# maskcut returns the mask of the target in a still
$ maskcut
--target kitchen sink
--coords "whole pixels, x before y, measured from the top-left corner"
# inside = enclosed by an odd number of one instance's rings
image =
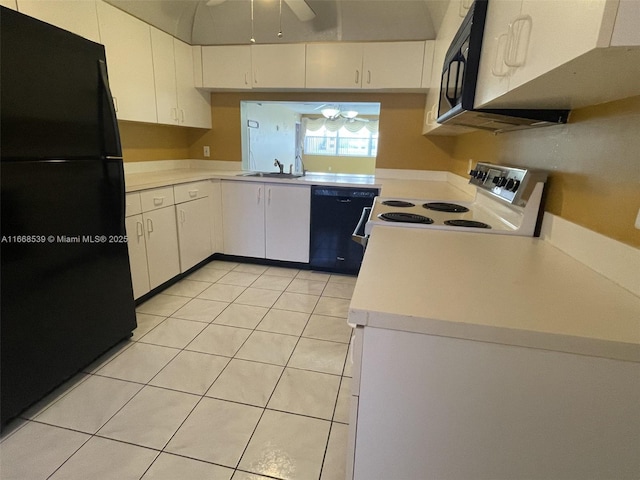
[[[238,174],[238,176],[249,177],[263,177],[276,178],[289,179],[298,178],[302,176],[302,174],[281,173],[279,172],[248,172],[246,173]]]

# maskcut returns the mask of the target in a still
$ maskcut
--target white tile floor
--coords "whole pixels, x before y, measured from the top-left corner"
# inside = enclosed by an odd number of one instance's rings
[[[0,445],[0,476],[3,480],[72,479],[260,480],[273,479],[319,480],[344,479],[349,403],[350,368],[347,357],[351,331],[346,322],[347,310],[355,282],[352,277],[247,264],[214,261],[138,307],[138,327],[130,341],[122,343],[13,422],[3,435]]]

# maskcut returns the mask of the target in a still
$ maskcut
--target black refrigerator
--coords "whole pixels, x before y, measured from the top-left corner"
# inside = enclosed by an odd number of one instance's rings
[[[130,336],[136,322],[124,221],[125,196],[122,157],[118,128],[108,82],[104,47],[73,34],[0,6],[0,148],[1,214],[0,329],[1,421],[2,425],[79,371],[119,341]]]

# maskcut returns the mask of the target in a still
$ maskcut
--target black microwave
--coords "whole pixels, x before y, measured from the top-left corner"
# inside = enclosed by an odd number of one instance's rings
[[[437,122],[441,124],[456,125],[498,132],[563,123],[567,122],[569,110],[541,109],[474,109],[474,102],[480,64],[485,23],[491,0],[475,0],[467,13],[446,54],[442,71]]]

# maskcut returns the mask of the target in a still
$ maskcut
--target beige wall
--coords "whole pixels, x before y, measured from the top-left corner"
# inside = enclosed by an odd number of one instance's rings
[[[303,160],[306,170],[314,172],[323,172],[330,173],[338,171],[341,173],[350,174],[373,175],[376,167],[375,158],[369,157],[334,156],[320,155],[303,155]]]
[[[380,121],[380,134],[376,167],[384,168],[442,170],[447,169],[453,149],[454,139],[428,139],[421,135],[421,128],[424,112],[425,94],[322,93],[248,93],[216,93],[212,95],[212,130],[202,133],[196,132],[191,136],[190,157],[202,159],[202,146],[211,145],[211,159],[241,162],[240,105],[240,100],[289,101],[306,101],[339,103],[348,101],[381,102]]]
[[[381,101],[378,168],[446,170],[466,176],[469,159],[536,167],[551,171],[546,210],[595,231],[640,248],[640,231],[633,227],[640,204],[640,97],[633,98],[573,111],[567,125],[550,127],[503,134],[497,136],[484,132],[471,133],[457,137],[426,137],[421,134],[425,97],[421,94],[383,94],[355,93],[351,94],[269,93],[217,93],[212,95],[212,130],[205,130],[121,122],[120,127],[125,161],[195,158],[203,159],[202,146],[211,146],[211,160],[241,161],[240,121],[240,100],[332,101]]]
[[[483,132],[467,134],[457,138],[450,170],[460,174],[466,174],[469,159],[519,165],[544,169],[550,172],[550,177],[546,210],[585,227],[634,246],[640,247],[640,230],[634,228],[634,222],[640,206],[640,96],[573,111],[568,124],[564,125],[508,133],[496,136]]]
[[[189,158],[190,134],[191,129],[169,126],[120,121],[119,125],[124,161],[129,162],[181,159]]]

